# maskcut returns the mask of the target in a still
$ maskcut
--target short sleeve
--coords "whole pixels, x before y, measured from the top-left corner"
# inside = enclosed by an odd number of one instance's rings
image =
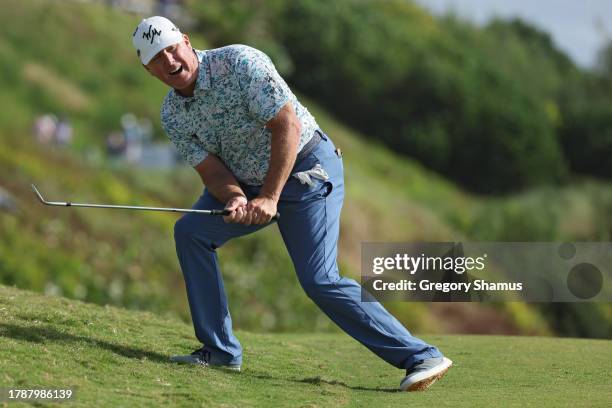
[[[290,101],[292,95],[288,86],[277,71],[269,57],[261,51],[245,46],[238,54],[235,71],[240,89],[244,92],[245,98],[247,99],[249,111],[254,118],[261,123],[267,123],[270,119],[274,118],[284,105]]]
[[[177,150],[181,158],[190,166],[194,167],[201,163],[208,155],[208,153],[199,140],[196,135],[192,135],[182,132],[169,116],[162,108],[162,127]]]

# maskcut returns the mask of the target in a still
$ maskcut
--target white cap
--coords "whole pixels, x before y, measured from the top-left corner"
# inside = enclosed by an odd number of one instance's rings
[[[139,57],[144,65],[148,64],[155,55],[162,50],[167,47],[181,42],[183,38],[182,34],[179,30],[171,21],[164,17],[158,16],[154,16],[142,20],[134,32],[132,41]]]

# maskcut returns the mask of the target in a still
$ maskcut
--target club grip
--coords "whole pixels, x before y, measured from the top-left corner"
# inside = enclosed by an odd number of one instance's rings
[[[223,209],[225,210],[212,210],[212,215],[215,215],[226,216],[231,214],[231,211],[229,210]],[[277,221],[278,221],[280,217],[280,213],[277,212],[275,216],[272,217],[272,220]]]

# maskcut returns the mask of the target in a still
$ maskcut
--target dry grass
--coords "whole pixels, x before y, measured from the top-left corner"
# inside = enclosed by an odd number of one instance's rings
[[[52,97],[62,102],[64,106],[75,112],[82,112],[88,110],[92,104],[91,99],[77,86],[57,73],[53,71],[47,66],[43,66],[34,62],[24,63],[23,72],[23,78],[35,86],[40,87],[42,91],[47,93]]]

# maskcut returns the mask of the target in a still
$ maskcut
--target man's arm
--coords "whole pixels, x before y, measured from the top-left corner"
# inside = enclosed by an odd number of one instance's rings
[[[195,168],[209,191],[219,202],[226,203],[225,208],[233,211],[231,215],[223,217],[226,222],[240,222],[244,219],[247,212],[246,207],[247,203],[247,199],[238,182],[232,173],[218,157],[212,154],[208,154],[208,156],[199,164]]]
[[[274,118],[267,122],[266,127],[272,131],[271,146],[271,154],[268,171],[258,197],[250,201],[247,205],[247,214],[243,223],[247,225],[254,224],[264,224],[270,221],[277,211],[277,204],[282,190],[295,163],[300,136],[301,128],[299,120],[296,115],[291,102],[287,102]]]

